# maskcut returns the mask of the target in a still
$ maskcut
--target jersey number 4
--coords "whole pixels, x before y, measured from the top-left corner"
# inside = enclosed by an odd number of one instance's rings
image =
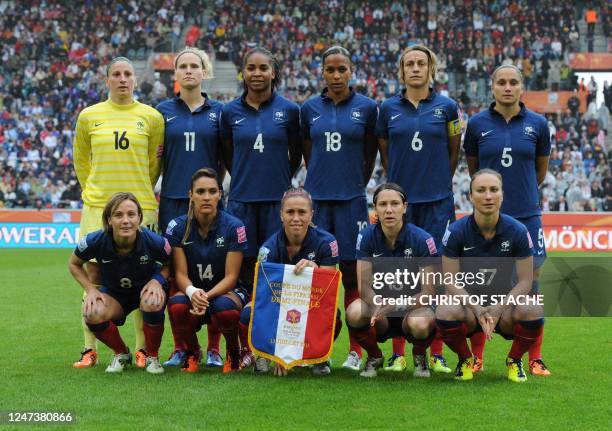
[[[114,134],[115,142],[115,150],[125,150],[129,148],[129,140],[126,135],[127,131],[123,131],[120,136],[119,131],[114,131],[113,134]]]
[[[262,133],[259,133],[257,136],[255,141],[253,147],[254,150],[258,150],[261,153],[263,153],[264,149],[263,137]]]

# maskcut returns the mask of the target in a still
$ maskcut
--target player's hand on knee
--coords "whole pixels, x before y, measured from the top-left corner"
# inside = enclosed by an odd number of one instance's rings
[[[310,260],[304,259],[302,259],[295,265],[294,272],[297,276],[299,274],[307,267],[318,268],[318,265],[314,262]]]
[[[104,308],[106,305],[106,300],[104,295],[96,289],[89,292],[86,297],[84,301],[83,310],[83,316],[86,319],[99,316],[103,313]]]
[[[146,308],[150,308],[154,310],[158,310],[163,304],[165,300],[165,293],[161,285],[155,280],[151,280],[142,290],[140,296],[141,302]]]

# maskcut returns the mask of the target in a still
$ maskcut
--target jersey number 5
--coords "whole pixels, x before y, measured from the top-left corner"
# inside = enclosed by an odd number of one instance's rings
[[[115,131],[113,132],[115,139],[115,150],[125,150],[129,148],[129,140],[126,135],[127,131],[123,131],[119,136],[119,131]]]
[[[508,147],[505,147],[502,152],[501,161],[501,165],[506,168],[511,166],[513,161],[511,153],[512,148]]]

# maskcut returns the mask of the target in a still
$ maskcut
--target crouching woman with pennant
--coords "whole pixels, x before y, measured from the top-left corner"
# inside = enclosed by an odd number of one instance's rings
[[[248,341],[255,354],[259,356],[255,363],[254,372],[264,373],[269,370],[268,360],[275,361],[274,374],[282,376],[287,374],[287,370],[297,365],[314,364],[313,375],[328,375],[331,371],[328,359],[331,354],[333,342],[338,335],[341,328],[340,312],[337,308],[338,289],[342,273],[335,269],[338,262],[338,248],[336,239],[329,233],[312,225],[313,209],[311,196],[302,189],[290,189],[284,195],[281,202],[281,219],[283,227],[266,241],[260,249],[256,271],[252,305],[246,306],[241,315],[241,325],[244,329],[248,323]]]

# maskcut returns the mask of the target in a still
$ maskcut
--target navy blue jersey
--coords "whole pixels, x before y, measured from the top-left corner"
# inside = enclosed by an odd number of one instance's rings
[[[449,136],[455,136],[461,133],[458,105],[452,100],[430,90],[429,96],[420,102],[417,108],[401,94],[388,98],[381,106],[376,129],[378,137],[388,140],[388,181],[397,183],[406,191],[408,203],[434,202],[452,196],[452,181],[448,148]]]
[[[288,144],[291,138],[299,139],[299,105],[273,93],[269,100],[261,104],[257,110],[246,103],[245,94],[222,107],[221,124],[221,132],[224,139],[231,139],[233,144],[233,155],[229,199],[244,202],[278,201],[290,186],[291,174]]]
[[[171,254],[171,246],[165,238],[145,228],[141,228],[137,235],[136,243],[133,251],[128,256],[120,256],[115,249],[112,233],[101,230],[90,233],[80,240],[74,252],[77,257],[85,261],[96,259],[101,271],[103,286],[112,290],[124,292],[137,292],[143,288],[160,268],[160,263],[167,263]]]
[[[394,249],[389,249],[386,243],[385,237],[380,223],[376,223],[368,226],[360,232],[357,238],[356,251],[356,259],[384,257],[435,257],[439,255],[435,242],[432,236],[424,230],[410,223],[404,224],[396,240]]]
[[[310,260],[314,262],[319,266],[335,266],[338,262],[338,245],[336,240],[333,235],[321,229],[313,227],[309,227],[301,248],[297,254],[290,260],[287,253],[286,238],[284,228],[278,231],[265,241],[259,251],[258,261],[266,262],[295,265],[302,259]]]
[[[195,287],[208,291],[215,287],[225,276],[225,269],[227,253],[232,252],[244,252],[247,248],[247,241],[246,230],[242,221],[219,209],[217,215],[210,228],[206,238],[201,237],[198,229],[197,220],[193,220],[190,229],[190,234],[184,243],[182,241],[186,231],[187,215],[181,216],[172,220],[167,227],[165,235],[172,247],[179,247],[183,249],[187,260],[188,274],[189,279]]]
[[[467,156],[477,157],[479,169],[489,168],[501,173],[503,181],[504,199],[501,210],[513,217],[520,218],[541,214],[539,203],[538,188],[536,168],[536,156],[549,156],[551,148],[549,129],[545,117],[529,110],[521,103],[521,111],[507,123],[501,114],[494,110],[495,103],[490,108],[475,115],[469,120],[464,142],[464,146]]]
[[[461,271],[465,273],[473,273],[484,272],[486,276],[491,276],[486,286],[479,286],[475,285],[465,287],[471,293],[507,294],[512,288],[512,284],[515,260],[527,258],[533,255],[533,244],[526,227],[515,219],[505,214],[500,214],[494,237],[488,240],[483,237],[477,225],[473,215],[467,216],[451,224],[448,228],[443,239],[443,256],[451,258],[475,258],[473,259],[461,259]],[[485,289],[478,292],[478,288]]]
[[[192,112],[180,97],[167,100],[159,104],[156,109],[164,115],[165,128],[161,196],[173,199],[188,199],[191,177],[196,170],[207,167],[219,170],[220,149],[220,115],[222,103],[209,99],[204,93],[205,103]]]
[[[366,134],[374,135],[378,111],[375,101],[352,91],[349,98],[336,105],[327,95],[327,88],[321,95],[311,98],[301,107],[301,123],[302,137],[312,141],[312,149],[305,186],[315,200],[348,200],[365,195],[364,152]]]

